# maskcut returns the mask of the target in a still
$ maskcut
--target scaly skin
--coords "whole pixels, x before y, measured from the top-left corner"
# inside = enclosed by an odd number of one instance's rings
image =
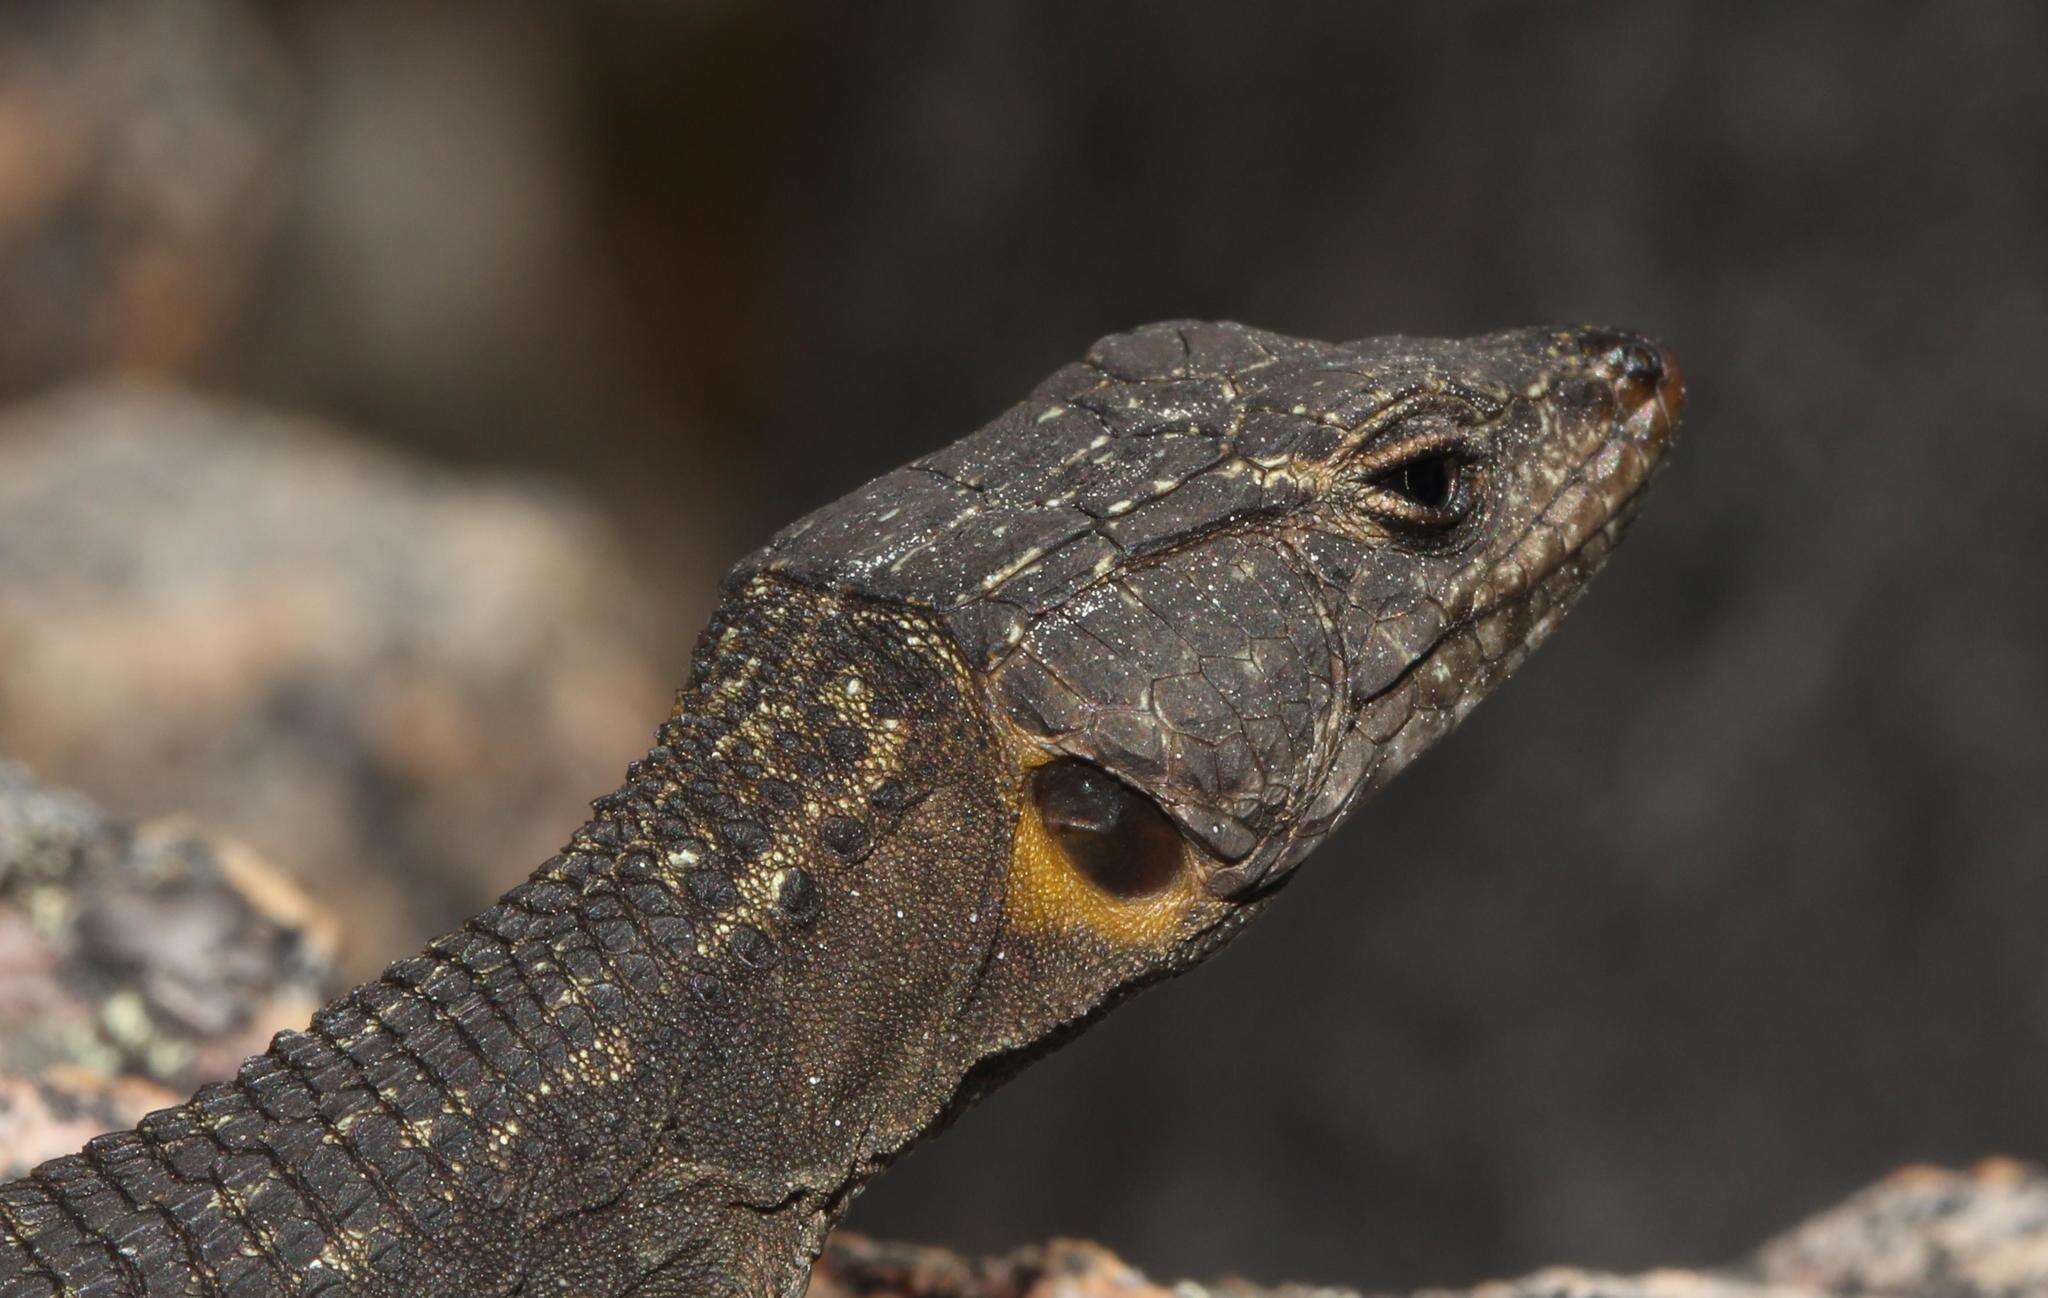
[[[1607,553],[1671,436],[1681,395],[1674,368],[1655,344],[1602,330],[1532,330],[1461,341],[1388,338],[1337,346],[1191,322],[1110,337],[980,432],[815,513],[738,566],[659,743],[560,853],[483,915],[320,1012],[226,1082],[0,1189],[0,1295],[796,1295],[825,1233],[866,1178],[977,1095],[1144,984],[1188,966],[1228,939],[1356,803],[1447,730],[1542,638]]]

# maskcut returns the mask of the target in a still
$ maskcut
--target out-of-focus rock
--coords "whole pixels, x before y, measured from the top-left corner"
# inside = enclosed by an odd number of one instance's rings
[[[814,1270],[808,1298],[1358,1298],[1354,1291],[1289,1285],[1267,1288],[1234,1279],[1209,1286],[1185,1282],[1168,1285],[1147,1278],[1100,1244],[1059,1238],[991,1258],[970,1259],[941,1248],[878,1241],[844,1231],[832,1237]]]
[[[64,373],[112,365],[161,373],[185,366],[221,331],[238,305],[282,208],[297,98],[294,81],[259,19],[239,0],[13,0],[0,7],[0,320],[0,392],[14,392]]]
[[[1490,1282],[1467,1289],[1427,1289],[1416,1292],[1411,1298],[1850,1298],[1846,1293],[1764,1283],[1732,1275],[1673,1268],[1626,1275],[1566,1267],[1552,1267],[1511,1280]],[[1253,1288],[1217,1288],[1194,1286],[1192,1296],[1184,1291],[1180,1298],[1250,1298],[1267,1292]],[[1882,1298],[1964,1298],[1963,1294],[1915,1293],[1886,1294]],[[1390,1295],[1375,1295],[1371,1298],[1394,1298]]]
[[[17,767],[0,763],[0,1175],[9,1175],[180,1098],[203,1082],[224,1077],[280,1028],[301,1025],[334,986],[334,927],[292,885],[247,849],[209,836],[175,818],[131,827],[112,821],[79,795],[42,789]]]
[[[1975,1298],[2048,1294],[2048,1178],[2037,1167],[1995,1158],[1966,1173],[1930,1167],[1907,1168],[1761,1249],[1756,1262],[1763,1276],[1778,1283],[1829,1293]]]
[[[184,1096],[145,1079],[126,1075],[113,1076],[64,1065],[34,1078],[0,1074],[0,1177],[13,1178],[49,1159],[77,1152],[88,1140],[101,1133],[134,1125],[143,1114],[181,1102]]]
[[[340,920],[352,972],[360,974],[414,947],[527,874],[587,812],[583,800],[612,785],[665,709],[670,674],[653,666],[656,618],[601,518],[557,495],[464,478],[370,451],[315,423],[142,384],[103,384],[66,390],[0,415],[0,745],[49,780],[80,788],[125,817],[188,812],[284,863]]]
[[[814,1270],[809,1298],[1135,1298],[1172,1298],[1172,1290],[1152,1283],[1099,1245],[1074,1240],[1054,1240],[993,1258],[969,1259],[943,1249],[871,1240],[853,1233],[835,1234]]]
[[[1751,1261],[1722,1271],[1658,1270],[1631,1277],[1560,1267],[1464,1290],[1423,1290],[1413,1298],[2037,1298],[2048,1293],[2048,1175],[2010,1160],[1989,1160],[1967,1174],[1925,1167],[1904,1170],[1764,1246]],[[854,1234],[835,1235],[813,1272],[811,1298],[1357,1298],[1355,1291],[1291,1286],[1264,1288],[1246,1281],[1160,1283],[1149,1280],[1096,1244],[1057,1240],[991,1259],[968,1259],[942,1249],[876,1242]]]

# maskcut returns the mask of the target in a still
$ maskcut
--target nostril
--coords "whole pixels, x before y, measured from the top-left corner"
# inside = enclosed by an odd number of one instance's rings
[[[1618,380],[1653,387],[1662,380],[1663,369],[1662,361],[1658,353],[1646,344],[1631,342],[1620,347],[1613,363]]]
[[[1661,381],[1664,367],[1660,348],[1644,339],[1623,333],[1597,330],[1582,335],[1579,341],[1581,351],[1607,379],[1616,383],[1652,389]]]
[[[1675,416],[1683,398],[1682,378],[1668,351],[1649,339],[1629,332],[1595,329],[1580,333],[1576,343],[1590,370],[1607,382],[1618,410],[1626,417],[1660,403],[1667,408],[1668,415]]]

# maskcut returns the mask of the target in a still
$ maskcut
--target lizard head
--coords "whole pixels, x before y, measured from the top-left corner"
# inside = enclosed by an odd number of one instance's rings
[[[1117,957],[1096,984],[1116,986],[1191,960],[1214,946],[1373,790],[1454,726],[1544,638],[1610,551],[1671,440],[1684,396],[1676,364],[1655,342],[1606,329],[1541,327],[1465,339],[1389,337],[1329,345],[1232,325],[1180,322],[1107,337],[980,432],[898,470],[788,528],[740,571],[769,572],[920,609],[945,626],[1011,759],[1017,820],[1006,903],[1015,929]]]

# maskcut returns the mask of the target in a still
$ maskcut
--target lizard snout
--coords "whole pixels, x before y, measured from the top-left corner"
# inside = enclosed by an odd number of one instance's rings
[[[1594,371],[1610,383],[1622,426],[1643,448],[1657,453],[1665,449],[1684,409],[1685,387],[1681,370],[1672,351],[1648,337],[1612,330],[1588,330],[1578,342]]]

